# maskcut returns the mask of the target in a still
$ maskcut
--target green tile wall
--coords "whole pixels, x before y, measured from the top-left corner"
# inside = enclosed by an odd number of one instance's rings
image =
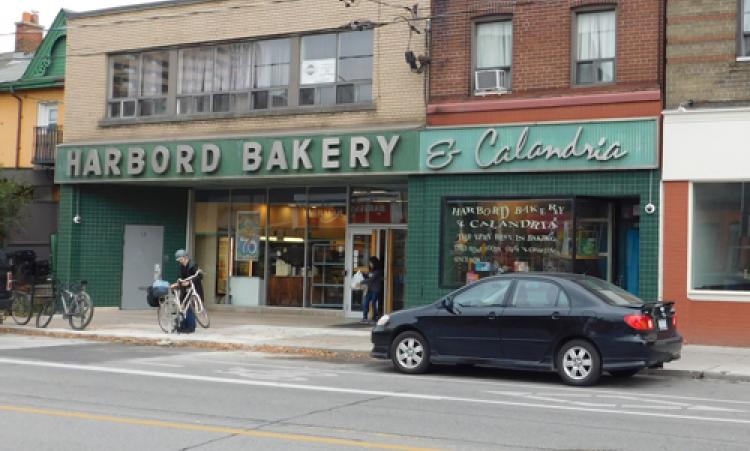
[[[429,176],[413,176],[409,178],[409,215],[406,288],[406,307],[430,303],[452,290],[439,288],[440,230],[442,201],[444,197],[461,196],[516,196],[520,197],[573,196],[596,196],[614,198],[641,198],[641,211],[649,199],[649,182],[652,187],[652,201],[657,207],[657,213],[652,215],[640,214],[640,296],[645,299],[657,298],[658,256],[658,236],[659,186],[660,174],[656,171],[621,171],[617,172],[538,174],[528,174]]]
[[[187,193],[185,189],[130,187],[99,185],[82,185],[76,186],[62,185],[61,192],[58,233],[58,277],[62,280],[86,279],[89,283],[89,291],[96,306],[121,306],[122,259],[124,226],[128,224],[149,225],[161,225],[165,227],[164,238],[164,275],[169,281],[177,278],[177,266],[171,257],[174,250],[185,246],[187,205]],[[82,224],[74,224],[72,220],[76,213],[76,196],[79,202],[78,210],[83,219]]]

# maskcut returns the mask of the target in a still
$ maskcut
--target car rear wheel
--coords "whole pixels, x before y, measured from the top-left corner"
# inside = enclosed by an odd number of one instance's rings
[[[599,379],[601,375],[601,362],[598,350],[589,342],[584,340],[571,340],[563,345],[560,349],[557,355],[557,369],[560,376],[566,384],[577,386],[587,386],[594,385]]]
[[[613,370],[609,371],[610,375],[617,378],[626,378],[631,377],[638,373],[640,370],[640,368],[633,368],[631,369],[617,370]]]
[[[401,372],[409,374],[417,374],[426,372],[430,364],[430,349],[427,341],[420,333],[413,331],[407,331],[398,335],[393,341],[391,345],[391,359],[395,368]]]

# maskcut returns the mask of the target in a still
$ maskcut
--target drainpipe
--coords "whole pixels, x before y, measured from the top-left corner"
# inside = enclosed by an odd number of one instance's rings
[[[15,151],[15,163],[14,168],[19,170],[20,164],[20,157],[21,137],[22,119],[23,101],[21,97],[15,92],[13,85],[10,85],[10,94],[18,101],[17,118],[16,148]]]

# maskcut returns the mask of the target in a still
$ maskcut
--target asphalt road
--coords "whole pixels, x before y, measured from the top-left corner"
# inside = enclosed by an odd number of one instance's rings
[[[750,383],[640,376],[625,380],[606,378],[595,388],[574,388],[563,386],[554,375],[509,372],[482,368],[440,368],[427,376],[406,376],[395,373],[388,363],[375,361],[365,364],[321,362],[276,357],[242,352],[210,352],[162,347],[127,346],[48,338],[0,335],[0,449],[17,450],[349,450],[372,449],[419,450],[432,449],[483,450],[747,450],[750,443]]]

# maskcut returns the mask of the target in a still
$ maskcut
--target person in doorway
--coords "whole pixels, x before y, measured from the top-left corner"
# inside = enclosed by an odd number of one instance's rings
[[[189,255],[183,248],[175,252],[175,259],[180,265],[180,279],[185,279],[194,275],[200,271],[196,263],[192,261]],[[191,305],[187,310],[186,315],[180,328],[180,332],[185,333],[193,333],[196,326],[195,316]],[[180,302],[184,302],[184,297],[187,295],[190,282],[174,283],[171,288],[181,287]],[[192,280],[197,294],[203,299],[202,274],[197,274],[199,275]]]
[[[367,293],[365,297],[363,308],[363,316],[362,323],[368,323],[368,316],[371,305],[373,314],[372,322],[376,321],[379,316],[382,312],[384,282],[384,273],[382,265],[378,257],[372,256],[369,260],[369,271],[366,279],[362,281],[362,284],[367,286]]]

